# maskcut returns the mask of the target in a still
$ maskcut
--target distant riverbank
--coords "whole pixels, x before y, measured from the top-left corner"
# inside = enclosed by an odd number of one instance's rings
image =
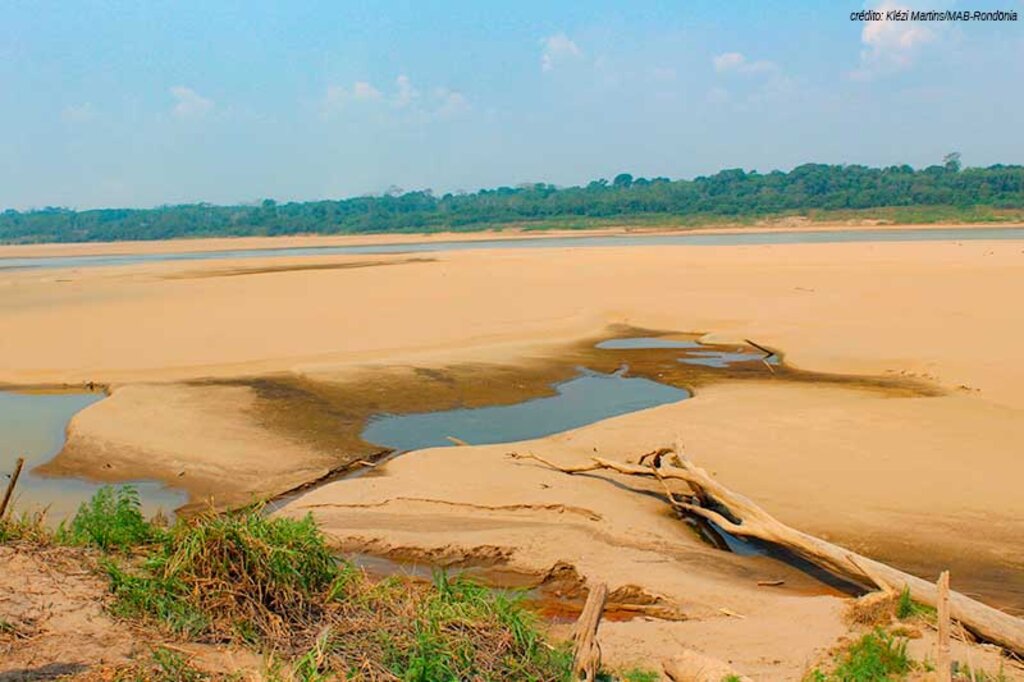
[[[498,248],[545,248],[607,246],[685,245],[707,246],[878,241],[914,241],[998,239],[1024,239],[1024,224],[1010,224],[999,226],[938,224],[926,226],[787,222],[757,227],[685,228],[675,227],[657,228],[617,227],[580,231],[551,230],[541,232],[517,229],[471,233],[443,233],[414,235],[251,237],[84,244],[61,244],[0,246],[0,269],[97,267],[139,264],[149,262],[317,256],[353,254],[426,253],[440,251]]]

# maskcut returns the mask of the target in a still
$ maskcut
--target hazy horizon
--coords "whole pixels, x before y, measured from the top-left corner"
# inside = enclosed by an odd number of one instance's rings
[[[524,2],[501,8],[451,0],[427,7],[403,2],[220,3],[214,8],[193,0],[171,7],[140,7],[131,3],[12,3],[0,9],[0,210],[65,206],[73,208],[142,207],[188,203],[240,204],[271,198],[282,202],[345,198],[388,191],[430,189],[439,194],[539,181],[567,187],[623,172],[646,177],[690,178],[736,167],[767,172],[810,162],[925,166],[941,163],[944,153],[959,150],[967,167],[1024,161],[1024,136],[1019,133],[1024,103],[1024,34],[1021,23],[851,22],[850,11],[884,4],[734,2],[724,7],[708,2],[589,3],[585,6]],[[904,3],[922,9],[979,9],[961,2]],[[1000,8],[1024,13],[1024,0],[1015,0]]]

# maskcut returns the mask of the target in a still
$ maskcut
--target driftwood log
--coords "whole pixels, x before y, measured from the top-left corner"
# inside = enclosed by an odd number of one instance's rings
[[[597,630],[601,620],[607,599],[608,591],[606,584],[600,583],[590,588],[584,607],[572,631],[573,649],[573,674],[575,680],[583,680],[587,682],[594,682],[600,669],[601,661],[601,652],[596,636]]]
[[[680,513],[709,521],[725,532],[737,536],[758,539],[784,548],[832,574],[884,590],[906,587],[915,601],[934,607],[939,605],[939,592],[935,584],[783,524],[748,498],[725,487],[682,455],[681,447],[677,446],[647,453],[635,464],[594,457],[589,463],[573,466],[562,466],[533,454],[512,454],[516,458],[533,459],[567,474],[606,470],[625,475],[653,478],[660,482],[672,507]],[[1024,620],[1013,616],[956,592],[949,592],[950,616],[981,638],[998,645],[1019,656],[1024,655]],[[673,491],[671,485],[675,482],[685,483],[689,490],[684,493]]]

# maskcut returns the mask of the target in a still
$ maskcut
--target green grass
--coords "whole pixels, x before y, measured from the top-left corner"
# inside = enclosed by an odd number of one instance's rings
[[[18,632],[17,628],[10,622],[0,617],[0,635],[7,635],[12,636],[17,634]]]
[[[807,678],[813,682],[879,682],[904,679],[915,666],[907,654],[907,640],[888,633],[881,629],[864,635],[841,654],[834,669],[829,674],[816,669]]]
[[[146,521],[142,514],[137,490],[131,486],[114,487],[102,486],[89,501],[82,504],[69,525],[61,524],[57,532],[57,541],[65,544],[90,545],[105,550],[124,550],[156,539],[159,533],[157,528]]]
[[[461,578],[452,579],[445,572],[437,572],[432,584],[416,592],[400,595],[396,602],[394,593],[380,592],[380,602],[371,608],[395,608],[410,615],[412,626],[408,631],[391,631],[377,641],[381,646],[381,658],[389,672],[406,682],[455,682],[466,679],[520,680],[540,682],[566,680],[571,661],[567,649],[549,646],[540,635],[534,617],[521,606],[521,596],[516,593],[491,590]]]
[[[954,674],[953,679],[974,682],[1007,682],[1010,680],[1002,669],[997,673],[990,673],[984,670],[976,669],[972,669],[966,664],[961,663],[959,664],[954,664]]]
[[[337,597],[338,565],[311,519],[266,518],[258,507],[219,515],[209,514],[178,523],[169,531],[165,531],[141,565],[127,565],[112,558],[104,562],[116,600],[113,609],[120,616],[151,618],[162,622],[175,631],[189,636],[210,635],[229,640],[239,639],[254,644],[266,639],[287,638],[289,630],[318,619],[327,600]]]
[[[519,595],[489,589],[460,578],[451,579],[446,573],[437,573],[432,583],[388,579],[374,583],[357,570],[347,577],[346,597],[336,600],[326,615],[323,627],[305,650],[293,658],[291,666],[274,665],[271,678],[321,682],[341,672],[350,680],[400,680],[404,682],[456,682],[467,680],[565,682],[569,679],[570,655],[566,648],[550,646],[541,636],[531,614],[521,607]]]
[[[214,677],[192,666],[187,658],[181,653],[162,647],[157,647],[152,650],[149,660],[141,661],[109,671],[102,679],[109,679],[115,682],[203,682],[214,679]],[[221,674],[216,679],[226,679]]]
[[[311,517],[296,519],[268,517],[258,507],[179,520],[165,531],[143,519],[135,490],[104,487],[54,536],[57,541],[101,549],[97,564],[107,576],[114,599],[109,609],[118,617],[154,624],[184,638],[246,646],[272,656],[271,677],[311,682],[344,677],[350,680],[400,680],[404,682],[455,682],[467,679],[526,682],[563,682],[569,679],[571,656],[566,647],[549,645],[518,593],[492,590],[439,571],[431,583],[395,578],[371,581],[361,570],[335,557]],[[150,665],[128,667],[125,679],[197,681],[202,678],[171,651],[157,650]],[[633,682],[649,678],[627,678]]]
[[[899,596],[896,607],[896,615],[898,619],[905,620],[916,617],[921,618],[930,622],[935,622],[937,615],[935,608],[920,603],[915,601],[911,598],[909,587],[904,587]]]

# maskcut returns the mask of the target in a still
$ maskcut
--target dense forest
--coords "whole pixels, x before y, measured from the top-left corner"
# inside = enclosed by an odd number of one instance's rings
[[[561,188],[541,183],[438,196],[427,190],[337,200],[279,203],[269,199],[253,205],[219,206],[202,203],[143,209],[103,209],[80,211],[52,207],[24,212],[8,210],[0,214],[0,243],[139,240],[232,235],[340,234],[481,229],[506,225],[533,227],[583,226],[618,221],[623,223],[747,221],[778,215],[826,215],[852,211],[862,215],[897,207],[928,208],[934,220],[979,215],[978,209],[987,209],[989,215],[1024,210],[1024,166],[1008,165],[961,169],[957,155],[950,155],[944,164],[916,170],[907,165],[876,168],[854,165],[804,164],[788,172],[775,171],[765,174],[734,169],[691,180],[645,179],[622,173],[610,181],[597,179],[585,186]]]

